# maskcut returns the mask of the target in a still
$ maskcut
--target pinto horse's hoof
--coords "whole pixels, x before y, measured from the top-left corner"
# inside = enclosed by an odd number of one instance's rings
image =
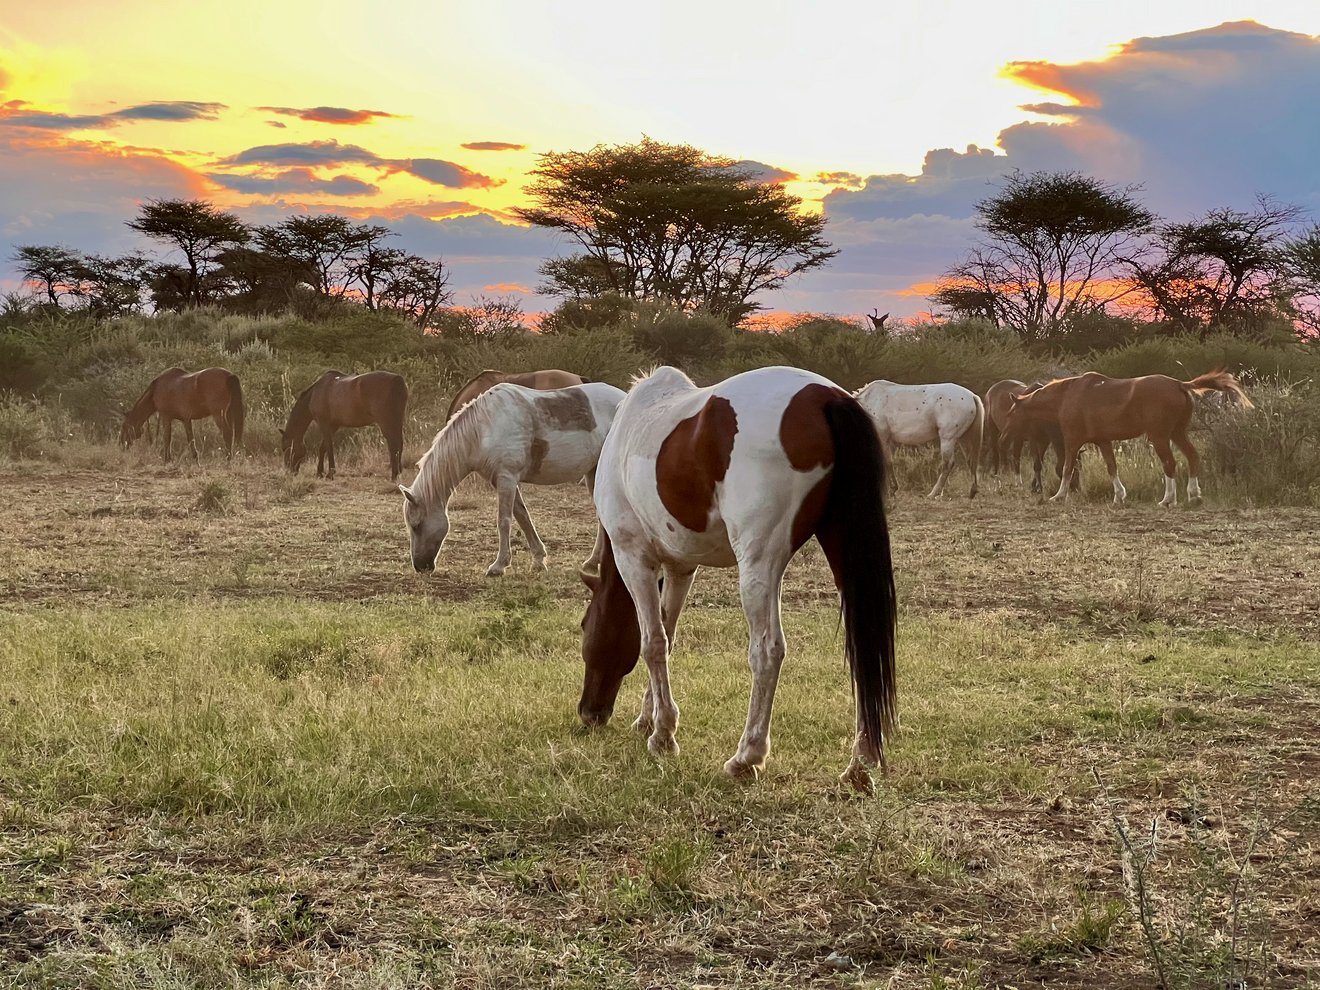
[[[631,730],[645,738],[649,738],[654,730],[654,724],[651,719],[640,716],[631,723]]]
[[[839,777],[840,782],[848,785],[858,792],[869,796],[874,794],[874,782],[871,774],[867,767],[860,760],[854,759]]]
[[[761,767],[741,761],[735,757],[727,761],[723,766],[723,773],[729,779],[738,783],[753,784],[758,782],[762,771]]]
[[[505,572],[507,565],[493,564],[489,566],[486,572],[486,577],[501,577]]]
[[[648,749],[651,754],[658,757],[678,755],[680,748],[673,734],[664,734],[654,730],[648,739]]]

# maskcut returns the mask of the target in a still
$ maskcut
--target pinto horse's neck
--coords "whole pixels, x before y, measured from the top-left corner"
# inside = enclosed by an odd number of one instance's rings
[[[482,430],[486,425],[484,395],[465,406],[440,430],[431,446],[418,463],[418,474],[411,489],[422,505],[428,509],[435,504],[446,504],[459,483],[474,470],[474,452],[480,444]]]

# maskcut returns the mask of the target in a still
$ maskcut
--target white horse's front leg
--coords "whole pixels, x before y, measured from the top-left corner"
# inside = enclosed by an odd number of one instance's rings
[[[932,498],[941,496],[953,468],[956,456],[956,441],[952,439],[940,438],[940,450],[941,468],[935,485],[927,497]]]
[[[546,548],[535,528],[522,497],[520,488],[515,488],[514,499],[512,509],[514,517],[523,533],[530,551],[533,557],[534,569],[539,570],[546,570]]]
[[[740,562],[740,592],[749,630],[748,662],[752,673],[752,682],[746,726],[737,751],[724,765],[724,772],[735,779],[756,780],[763,770],[770,747],[769,733],[775,692],[786,647],[780,619],[780,588],[785,564],[776,556],[772,559]]]
[[[642,657],[647,666],[653,718],[648,744],[649,751],[656,756],[679,751],[676,739],[679,711],[671,694],[668,676],[669,641],[664,626],[659,585],[660,571],[654,564],[622,552],[622,547],[616,547],[616,561],[620,575],[635,604],[639,626]],[[639,718],[642,723],[638,728],[645,728],[645,721]]]
[[[595,541],[590,555],[581,568],[585,572],[595,574],[599,573],[604,550],[604,533],[603,526],[597,521]],[[594,506],[594,489],[595,473],[594,469],[584,477],[584,481]]]
[[[511,559],[511,549],[510,540],[513,509],[517,493],[516,479],[508,476],[500,476],[496,482],[498,512],[499,551],[496,559],[487,570],[487,576],[501,576],[505,571]]]

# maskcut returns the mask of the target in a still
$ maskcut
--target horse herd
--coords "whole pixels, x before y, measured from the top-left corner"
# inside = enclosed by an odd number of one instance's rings
[[[499,575],[509,566],[512,523],[517,521],[537,568],[545,568],[546,551],[522,499],[520,484],[553,485],[586,481],[599,517],[595,545],[580,573],[592,596],[582,624],[585,673],[577,714],[587,726],[609,720],[624,678],[642,658],[649,673],[635,726],[655,754],[675,752],[679,712],[668,681],[668,658],[679,616],[699,566],[735,567],[748,628],[752,686],[744,734],[724,769],[733,778],[757,778],[768,755],[771,710],[785,647],[780,620],[780,588],[789,560],[813,536],[823,550],[842,601],[845,652],[854,683],[856,732],[851,762],[841,778],[861,790],[871,790],[870,766],[884,763],[884,744],[895,724],[895,589],[884,501],[893,446],[939,442],[941,469],[931,496],[943,492],[960,446],[967,455],[976,495],[982,444],[988,436],[994,468],[1031,444],[1038,491],[1044,449],[1055,448],[1060,484],[1054,500],[1065,500],[1075,478],[1077,453],[1087,443],[1100,448],[1119,504],[1127,494],[1118,476],[1112,442],[1147,435],[1167,476],[1163,506],[1176,502],[1174,444],[1188,458],[1188,498],[1199,498],[1198,457],[1187,435],[1195,395],[1218,390],[1245,407],[1251,403],[1233,375],[1215,370],[1185,382],[1159,375],[1115,380],[1094,372],[1031,386],[1014,380],[996,383],[983,398],[955,384],[906,386],[878,380],[852,394],[811,371],[782,367],[756,369],[702,389],[675,368],[663,367],[635,380],[628,392],[557,370],[518,376],[486,371],[463,386],[410,485],[400,485],[414,569],[432,571],[449,528],[448,501],[461,480],[475,472],[487,480],[498,494],[499,552],[486,574]],[[335,430],[377,424],[389,444],[392,479],[400,473],[407,386],[398,375],[380,372],[353,376],[330,370],[297,397],[281,439],[286,465],[295,471],[305,456],[303,438],[311,421],[321,426],[319,470],[333,474]],[[121,439],[130,444],[154,411],[160,415],[167,457],[172,420],[179,418],[192,445],[191,419],[212,416],[230,452],[242,440],[243,406],[238,378],[222,368],[189,374],[174,368],[155,379],[125,418]]]

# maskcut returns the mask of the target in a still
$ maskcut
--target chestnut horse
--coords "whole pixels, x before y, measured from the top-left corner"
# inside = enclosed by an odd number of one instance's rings
[[[986,414],[986,432],[991,454],[991,470],[996,475],[1005,462],[1012,467],[1021,482],[1021,454],[1024,444],[1029,447],[1033,463],[1033,472],[1030,491],[1043,492],[1042,472],[1046,449],[1053,449],[1057,477],[1061,480],[1063,468],[1063,438],[1057,422],[1045,421],[1018,424],[1019,430],[1011,436],[1005,432],[1008,413],[1012,406],[1013,396],[1029,394],[1043,386],[1040,382],[1029,385],[1017,380],[1003,380],[991,386],[984,398]],[[1078,472],[1074,472],[1071,486],[1074,491],[1080,486]]]
[[[873,424],[862,404],[829,380],[800,369],[773,367],[748,371],[711,387],[698,388],[679,370],[664,366],[634,384],[620,408],[600,456],[594,498],[606,539],[599,576],[583,574],[592,595],[583,623],[584,685],[577,714],[590,727],[609,720],[623,679],[643,656],[650,677],[633,728],[647,737],[651,753],[677,752],[678,710],[670,690],[668,663],[677,621],[699,566],[736,567],[748,628],[752,684],[745,730],[735,755],[723,765],[729,776],[755,779],[763,769],[770,746],[771,711],[786,644],[779,619],[782,577],[793,555],[814,535],[820,543],[841,596],[847,654],[856,698],[856,733],[852,759],[842,778],[863,791],[872,787],[867,764],[883,763],[885,739],[895,725],[895,588],[884,505],[885,462]]]
[[[529,388],[544,390],[557,389],[586,383],[590,381],[568,371],[553,369],[519,373],[507,373],[487,368],[462,386],[452,401],[445,418],[450,421],[456,411],[495,385],[503,382],[507,382]]]
[[[1122,504],[1127,493],[1118,476],[1111,442],[1146,435],[1160,459],[1165,472],[1165,493],[1160,506],[1176,505],[1176,463],[1169,443],[1183,451],[1188,467],[1187,498],[1200,499],[1199,456],[1186,433],[1193,411],[1193,395],[1220,391],[1246,409],[1253,405],[1233,375],[1221,370],[1206,373],[1186,382],[1159,374],[1125,379],[1112,379],[1094,372],[1050,382],[1031,394],[1014,397],[1005,427],[1010,433],[1033,422],[1055,422],[1062,431],[1065,457],[1062,483],[1051,501],[1066,500],[1079,449],[1088,442],[1100,448],[1112,483],[1115,504]]]
[[[165,462],[172,459],[172,430],[174,420],[181,421],[195,461],[199,459],[192,428],[192,420],[209,417],[213,419],[222,437],[227,458],[232,456],[234,447],[242,444],[245,415],[240,381],[236,374],[222,368],[210,368],[191,373],[176,367],[164,371],[154,379],[126,415],[121,428],[121,442],[126,448],[142,435],[144,425],[153,414],[159,414]]]
[[[389,452],[391,480],[396,480],[402,469],[403,434],[408,388],[402,376],[387,372],[372,372],[356,375],[330,370],[298,395],[282,434],[282,445],[286,466],[296,473],[305,456],[304,436],[310,424],[315,421],[321,434],[317,470],[318,477],[325,474],[325,464],[328,454],[329,468],[327,478],[333,478],[336,472],[334,441],[336,430],[376,425],[386,440]]]

